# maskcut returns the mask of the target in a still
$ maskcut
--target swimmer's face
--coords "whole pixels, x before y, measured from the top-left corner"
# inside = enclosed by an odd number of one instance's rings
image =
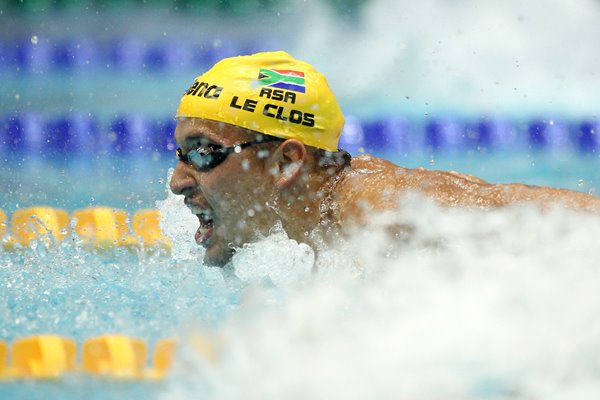
[[[202,169],[195,167],[192,162],[179,161],[171,178],[170,187],[173,193],[183,195],[185,203],[198,218],[199,227],[195,235],[195,241],[206,249],[204,262],[209,265],[223,266],[231,259],[235,248],[256,239],[257,235],[266,235],[275,222],[275,216],[270,208],[265,206],[273,192],[273,179],[267,168],[267,159],[278,143],[262,143],[233,152],[212,168]],[[175,132],[175,139],[184,157],[191,151],[198,149],[202,152],[208,152],[217,147],[230,147],[258,139],[253,132],[224,123],[195,118],[183,118],[178,120]]]

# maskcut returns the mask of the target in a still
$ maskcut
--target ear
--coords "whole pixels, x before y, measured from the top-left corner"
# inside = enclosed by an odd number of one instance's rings
[[[275,187],[279,190],[289,187],[299,175],[306,160],[307,154],[305,146],[299,141],[295,139],[288,139],[279,146],[273,154],[268,165],[269,172],[274,177]]]

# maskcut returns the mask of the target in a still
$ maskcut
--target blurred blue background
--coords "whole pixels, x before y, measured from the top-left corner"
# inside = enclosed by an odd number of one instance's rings
[[[143,1],[22,1],[0,1],[0,188],[0,208],[8,211],[38,203],[71,209],[92,204],[103,204],[132,209],[151,206],[165,195],[168,169],[174,166],[173,115],[183,90],[199,75],[222,57],[281,49],[311,63],[326,75],[348,119],[339,145],[355,154],[371,152],[410,167],[454,169],[495,181],[522,181],[594,192],[598,178],[598,109],[600,93],[599,54],[598,49],[600,2],[596,0],[542,2],[431,0],[420,1],[366,0],[277,1],[269,0]]]

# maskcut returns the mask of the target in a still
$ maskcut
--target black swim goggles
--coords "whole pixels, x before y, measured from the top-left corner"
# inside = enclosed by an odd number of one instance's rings
[[[242,143],[229,147],[225,147],[215,144],[201,144],[198,148],[191,150],[184,154],[180,147],[176,149],[176,154],[180,161],[190,164],[200,171],[207,171],[214,168],[224,161],[227,157],[229,155],[233,153],[240,153],[243,149],[253,145],[276,141],[280,141],[280,138],[271,136],[262,136],[260,139],[253,141]]]

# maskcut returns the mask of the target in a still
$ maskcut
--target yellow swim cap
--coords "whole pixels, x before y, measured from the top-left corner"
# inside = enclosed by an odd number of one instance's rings
[[[338,140],[344,124],[344,117],[335,98],[324,77],[309,64],[295,59],[285,52],[277,51],[223,59],[202,75],[196,78],[193,84],[184,94],[179,105],[176,116],[202,118],[227,123],[281,138],[294,138],[308,145],[331,151],[337,151]]]

